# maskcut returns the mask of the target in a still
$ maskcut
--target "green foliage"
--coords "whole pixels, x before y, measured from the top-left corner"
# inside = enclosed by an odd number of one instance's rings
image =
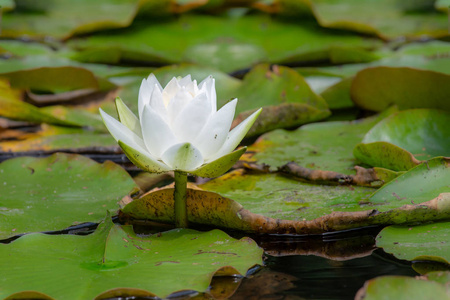
[[[386,252],[391,253],[400,259],[404,259],[412,261],[423,261],[425,260],[434,261],[450,265],[450,246],[449,242],[450,232],[450,222],[442,222],[416,226],[390,226],[382,230],[377,237],[377,246],[383,248]]]
[[[144,290],[148,292],[147,296],[156,296],[164,298],[173,292],[184,290],[206,291],[213,275],[221,269],[223,274],[245,275],[248,268],[261,263],[262,249],[257,246],[255,242],[248,238],[237,240],[218,230],[203,232],[186,229],[178,229],[144,237],[135,234],[129,226],[114,225],[108,215],[94,233],[88,236],[31,234],[24,236],[9,244],[0,244],[0,270],[3,275],[0,281],[0,295],[1,299],[14,294],[17,298],[29,291],[36,291],[47,295],[55,299],[92,299],[113,289],[116,296],[125,296],[140,293]]]
[[[120,96],[130,109],[136,114],[139,85],[152,71],[164,86],[172,77],[190,75],[199,81],[211,74],[215,78],[219,108],[235,97],[239,99],[233,127],[256,109],[263,106],[263,111],[240,149],[216,163],[221,172],[228,170],[240,154],[246,152],[234,168],[238,169],[200,185],[204,190],[188,189],[188,215],[192,223],[248,232],[317,234],[373,225],[410,225],[406,227],[389,227],[382,231],[377,244],[401,258],[438,261],[448,266],[447,244],[435,242],[448,240],[447,223],[433,223],[449,218],[449,154],[450,44],[448,40],[448,0],[393,1],[389,0],[267,0],[263,1],[137,0],[60,1],[0,0],[2,12],[0,87],[0,159],[21,155],[48,155],[58,151],[85,154],[102,158],[121,158],[120,147],[106,131],[97,112],[100,108],[115,117],[114,97]],[[221,232],[200,233],[189,230],[165,232],[160,236],[138,237],[126,226],[113,225],[108,218],[93,235],[83,236],[28,234],[7,245],[0,245],[1,268],[0,297],[42,298],[41,292],[54,298],[75,299],[127,296],[164,296],[181,289],[206,290],[212,276],[223,266],[232,264],[242,275],[251,265],[260,263],[261,251],[250,240],[235,241]],[[120,199],[121,216],[173,223],[173,189],[167,188],[131,198],[137,187],[126,172],[110,162],[98,164],[80,155],[56,154],[46,158],[21,157],[0,163],[0,239],[24,233],[59,230],[84,222],[99,222],[106,211],[116,212]],[[425,278],[386,277],[369,281],[357,297],[368,299],[393,298],[418,299],[426,294],[435,299],[448,299],[448,273],[431,273]],[[213,176],[219,173],[205,165],[194,175]],[[147,188],[164,185],[159,176],[140,186]],[[286,172],[286,166],[291,162],[303,172]],[[227,255],[231,251],[238,251],[243,255]],[[218,247],[215,254],[208,252],[211,247]],[[190,255],[201,249],[202,255]]]
[[[110,162],[99,164],[82,156],[59,153],[46,158],[39,158],[25,157],[8,160],[0,164],[0,201],[1,205],[0,238],[4,239],[19,234],[42,231],[54,231],[85,222],[99,222],[107,210],[115,211],[119,200],[127,194],[136,192],[137,186],[129,175],[119,166]]]

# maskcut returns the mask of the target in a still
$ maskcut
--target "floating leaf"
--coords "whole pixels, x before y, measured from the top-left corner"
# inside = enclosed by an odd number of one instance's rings
[[[422,70],[407,68],[375,67],[360,71],[355,77],[352,83],[351,90],[351,96],[356,105],[364,109],[375,111],[382,111],[392,105],[398,105],[399,109],[418,108],[433,108],[446,110],[450,110],[450,103],[448,100],[450,97],[450,75],[432,71]]]
[[[93,2],[86,0],[76,4],[69,0],[62,0],[55,3],[46,1],[37,3],[33,1],[21,1],[20,6],[16,6],[14,13],[7,13],[3,15],[2,26],[2,36],[9,37],[14,37],[26,35],[38,38],[43,38],[49,36],[60,39],[69,37],[74,34],[86,33],[103,29],[111,28],[124,27],[129,25],[133,19],[137,11],[139,1],[133,0],[114,2],[102,0]]]
[[[376,124],[365,136],[361,143],[356,146],[354,150],[354,154],[357,159],[369,165],[386,168],[398,171],[408,170],[420,163],[420,160],[426,160],[438,156],[450,156],[450,144],[448,137],[450,134],[450,129],[448,125],[450,122],[450,113],[443,111],[427,109],[414,109],[398,112],[388,117]]]
[[[381,205],[389,207],[395,207],[400,205],[413,204],[418,204],[437,197],[441,194],[440,199],[443,205],[450,199],[446,193],[450,193],[450,187],[448,183],[450,182],[450,166],[449,168],[450,158],[436,157],[413,168],[398,177],[378,190],[367,200],[375,206]],[[446,207],[442,206],[443,210]]]
[[[408,300],[413,299],[417,300],[440,299],[450,299],[450,293],[444,284],[429,280],[423,277],[413,278],[405,276],[384,276],[380,277],[377,277],[366,282],[364,286],[360,289],[355,297],[355,300],[380,300],[385,299]]]
[[[201,187],[217,191],[221,194],[200,190],[188,189],[187,196],[188,218],[190,222],[194,223],[250,232],[267,233],[288,233],[311,234],[344,229],[351,225],[338,221],[340,217],[346,218],[349,223],[352,214],[330,215],[314,220],[314,218],[326,215],[326,211],[337,211],[344,206],[344,201],[348,211],[355,210],[358,205],[353,205],[364,193],[368,194],[369,188],[361,188],[354,192],[347,187],[315,187],[311,185],[303,184],[278,176],[243,176],[238,173],[228,173],[225,178],[220,178]],[[122,208],[122,212],[125,216],[141,220],[151,220],[169,223],[173,223],[174,218],[173,199],[173,189],[166,188],[158,191],[152,191],[133,201]],[[328,204],[313,204],[312,198],[304,199],[310,196],[320,196],[320,192],[326,193],[331,199]],[[229,198],[222,195],[230,195],[239,200],[245,207]],[[300,188],[302,191],[301,195],[297,195]],[[329,208],[323,208],[329,204]],[[238,193],[242,197],[237,197]]]
[[[328,58],[328,49],[333,46],[341,45],[366,49],[379,45],[379,41],[329,31],[325,31],[312,22],[304,22],[301,27],[297,24],[275,19],[262,15],[247,15],[243,17],[236,17],[196,15],[183,15],[172,22],[136,22],[129,28],[106,35],[99,34],[83,39],[73,40],[69,44],[73,47],[82,51],[103,51],[107,52],[111,49],[120,49],[122,58],[137,61],[172,63],[187,62],[196,63],[213,67],[225,72],[229,72],[246,68],[260,62],[285,62],[288,58],[298,61],[307,61]],[[171,36],[177,36],[177,43],[173,43]]]
[[[244,174],[240,171],[234,171],[200,186],[203,190],[188,189],[187,195],[188,219],[193,223],[250,232],[284,234],[316,234],[374,225],[380,225],[403,224],[431,220],[439,220],[450,218],[449,199],[441,196],[416,205],[406,205],[394,203],[378,204],[375,209],[365,200],[373,189],[361,187],[335,186],[321,186],[300,182],[275,175],[252,175]],[[141,220],[150,220],[173,224],[174,217],[173,200],[173,189],[166,188],[161,190],[152,191],[125,205],[122,209],[123,217]]]
[[[388,111],[382,115],[351,122],[346,121],[326,122],[305,125],[294,131],[276,130],[261,136],[257,142],[249,147],[249,153],[256,152],[251,159],[261,164],[266,164],[274,168],[279,167],[291,161],[305,167],[317,170],[324,170],[337,172],[345,174],[352,172],[355,164],[352,154],[353,148],[373,126],[392,111]]]
[[[28,103],[21,101],[21,97],[17,90],[10,89],[9,83],[3,80],[0,80],[0,116],[8,118],[15,120],[20,120],[29,122],[34,123],[46,123],[62,125],[69,126],[78,126],[78,124],[67,121],[49,114],[42,110]]]
[[[76,128],[53,126],[42,124],[40,130],[34,133],[24,133],[22,132],[13,138],[6,135],[4,140],[0,142],[0,151],[4,153],[13,152],[30,152],[31,155],[37,152],[52,153],[59,151],[67,151],[79,153],[93,152],[96,153],[120,153],[120,148],[109,133],[102,133]],[[4,136],[0,135],[0,139]]]
[[[292,1],[286,0],[277,1],[279,13],[290,15],[296,14],[301,15],[312,12],[321,26],[332,28],[336,28],[369,34],[375,34],[385,38],[394,38],[402,36],[415,37],[419,37],[423,35],[440,36],[445,36],[447,33],[447,24],[445,14],[439,14],[434,11],[433,1],[409,1],[411,2],[384,0],[379,1],[363,0],[353,0],[337,3],[332,0],[299,1],[301,5],[292,6]]]
[[[254,136],[274,129],[295,127],[307,123],[323,119],[330,115],[327,105],[323,99],[312,91],[302,77],[294,71],[286,67],[281,67],[275,66],[271,68],[269,65],[258,65],[251,70],[244,78],[240,87],[236,92],[236,97],[240,98],[236,110],[236,114],[239,114],[233,124],[234,127],[260,107],[264,107],[260,116],[250,130],[247,136]]]
[[[103,217],[106,210],[116,210],[118,202],[122,197],[137,190],[137,186],[132,179],[121,167],[110,162],[99,164],[83,156],[58,153],[46,158],[40,158],[24,157],[7,160],[0,164],[0,214],[1,218],[0,227],[0,238],[4,239],[18,234],[41,231],[60,230],[72,225],[84,222],[98,222]]]
[[[257,264],[262,264],[262,251],[253,240],[246,238],[235,240],[219,230],[201,232],[185,229],[178,229],[146,237],[141,237],[132,232],[131,228],[114,225],[109,217],[89,236],[29,234],[9,244],[0,244],[0,270],[3,274],[0,283],[0,295],[2,299],[14,295],[15,299],[25,295],[30,291],[36,291],[47,295],[55,299],[89,299],[109,297],[146,296],[164,298],[174,292],[185,290],[206,291],[213,275],[219,272],[226,275],[244,275],[249,268]]]
[[[435,261],[450,265],[450,222],[442,222],[416,226],[390,226],[384,229],[377,235],[376,242],[377,247],[381,247],[387,252],[392,254],[398,258],[413,261]]]

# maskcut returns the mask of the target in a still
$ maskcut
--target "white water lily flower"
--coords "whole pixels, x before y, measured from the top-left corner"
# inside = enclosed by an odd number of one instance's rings
[[[174,78],[163,88],[152,73],[148,78],[143,80],[140,88],[138,104],[139,118],[136,117],[120,98],[115,99],[120,122],[115,119],[100,109],[101,115],[106,126],[131,161],[143,170],[159,173],[172,170],[185,172],[204,177],[216,177],[227,171],[239,158],[246,151],[245,147],[233,152],[255,121],[261,110],[255,112],[232,130],[230,131],[231,124],[234,117],[237,99],[230,101],[217,111],[215,84],[214,80],[210,75],[199,84],[188,75],[181,79]]]

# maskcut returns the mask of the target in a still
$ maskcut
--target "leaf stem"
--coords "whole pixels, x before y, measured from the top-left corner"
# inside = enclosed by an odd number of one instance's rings
[[[179,171],[174,171],[175,177],[174,202],[175,224],[177,228],[188,228],[187,205],[187,173]]]

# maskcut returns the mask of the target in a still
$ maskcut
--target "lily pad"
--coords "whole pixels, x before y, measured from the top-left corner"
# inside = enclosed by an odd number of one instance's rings
[[[54,126],[43,124],[35,133],[26,133],[20,132],[13,138],[7,136],[1,141],[2,135],[0,135],[0,151],[4,153],[13,152],[30,152],[31,155],[37,152],[52,153],[59,151],[68,151],[78,153],[88,152],[101,153],[121,153],[120,148],[109,133],[103,133],[76,128]]]
[[[449,199],[441,196],[416,205],[396,205],[396,203],[378,204],[375,209],[365,200],[373,189],[361,187],[337,186],[321,186],[300,182],[273,174],[254,175],[237,170],[201,185],[204,190],[188,189],[187,197],[188,220],[193,223],[250,232],[278,234],[316,234],[374,225],[389,225],[448,219],[450,215]],[[122,204],[122,216],[132,223],[134,219],[173,223],[173,188],[165,188],[160,190],[150,192],[132,201]]]
[[[266,164],[274,168],[279,167],[291,161],[295,162],[299,165],[316,170],[325,170],[337,172],[345,174],[353,173],[355,162],[352,156],[352,152],[353,148],[374,125],[393,111],[387,111],[381,115],[351,122],[345,121],[325,122],[305,125],[294,131],[277,130],[267,133],[259,138],[255,144],[251,145],[248,149],[250,153],[254,153],[252,160],[260,164]]]
[[[135,192],[138,188],[132,179],[120,166],[108,161],[103,164],[99,164],[83,156],[58,153],[46,158],[21,157],[5,161],[0,164],[0,214],[1,218],[0,227],[0,240],[16,235],[30,232],[59,230],[84,222],[97,222],[102,219],[106,210],[115,211],[118,201],[127,194]]]
[[[120,49],[122,58],[137,61],[172,63],[187,62],[196,63],[213,67],[225,72],[229,72],[247,68],[259,62],[284,62],[289,59],[293,59],[297,61],[309,61],[328,57],[328,51],[332,46],[345,45],[349,47],[372,48],[379,45],[379,41],[367,39],[355,36],[324,30],[312,22],[306,22],[300,26],[294,23],[286,22],[263,15],[247,15],[243,17],[209,16],[208,15],[183,15],[175,20],[160,22],[155,21],[151,23],[142,21],[133,23],[131,27],[109,34],[99,34],[83,39],[72,40],[69,44],[76,49],[83,51],[103,50],[107,52],[111,49]],[[177,43],[173,43],[171,36],[177,36]]]
[[[450,75],[438,72],[408,68],[376,67],[363,70],[358,73],[352,82],[351,91],[351,97],[356,105],[364,109],[375,111],[381,111],[392,105],[398,105],[399,109],[418,108],[433,108],[446,110],[450,110],[450,103],[448,100],[450,97]]]
[[[406,227],[404,226],[390,226],[384,229],[377,235],[376,242],[377,247],[381,247],[387,252],[392,254],[398,258],[413,261],[435,261],[450,265],[450,222],[442,222],[423,225]]]
[[[62,125],[69,126],[79,126],[79,124],[74,123],[62,119],[52,115],[28,103],[23,102],[19,91],[11,88],[8,82],[0,79],[0,116],[16,120],[20,120],[29,122],[34,123],[46,123]]]
[[[248,269],[257,264],[262,264],[262,249],[258,247],[254,241],[248,238],[237,240],[218,230],[203,232],[185,229],[179,229],[144,237],[137,236],[130,227],[114,225],[109,217],[89,236],[29,234],[9,244],[0,244],[0,270],[3,275],[0,281],[0,298],[11,297],[16,299],[32,291],[39,292],[55,299],[95,299],[106,296],[123,297],[139,295],[150,297],[155,296],[163,298],[174,292],[187,290],[206,291],[213,275],[219,272],[226,275],[245,275]]]
[[[401,175],[394,180],[377,190],[368,200],[374,205],[380,205],[390,207],[395,207],[399,205],[414,204],[418,204],[437,197],[441,194],[442,205],[449,201],[450,185],[450,166],[449,168],[450,158],[436,157],[415,167]],[[443,210],[446,207],[442,206]]]
[[[374,126],[365,136],[361,143],[356,146],[354,150],[354,154],[357,159],[369,165],[386,168],[398,171],[407,170],[422,162],[420,160],[427,160],[437,156],[450,156],[450,144],[448,137],[450,134],[450,129],[448,125],[450,122],[450,113],[444,111],[428,109],[413,109],[399,112],[389,116]]]
[[[367,281],[364,286],[360,289],[355,297],[355,300],[380,300],[385,299],[408,300],[413,299],[417,300],[440,299],[450,299],[450,293],[445,284],[441,284],[432,280],[427,280],[427,278],[421,277],[415,278],[403,276],[381,276]]]
[[[436,36],[445,36],[447,33],[447,28],[446,15],[433,11],[433,1],[415,1],[411,2],[384,0],[379,1],[361,0],[354,0],[336,3],[334,0],[316,0],[311,5],[318,22],[323,26],[326,27],[350,30],[362,33],[375,34],[383,38],[390,39],[403,36],[412,37],[419,37],[423,35]]]
[[[87,89],[98,90],[101,88],[107,90],[115,86],[105,80],[101,80],[95,77],[91,71],[81,67],[67,65],[55,67],[51,66],[33,67],[25,61],[35,59],[31,56],[22,61],[17,64],[17,60],[4,62],[0,77],[8,80],[13,88],[28,89],[43,92],[58,93],[82,89]],[[47,58],[51,61],[51,56]],[[7,69],[14,70],[8,72]]]
[[[60,39],[67,38],[74,34],[86,33],[104,29],[129,26],[138,10],[138,5],[139,1],[134,0],[122,1],[83,1],[76,4],[69,0],[62,0],[57,2],[45,1],[41,2],[27,1],[20,1],[20,5],[17,5],[14,11],[3,15],[2,26],[2,36],[9,37],[14,37],[26,35],[36,38],[43,38],[49,36]]]
[[[299,74],[287,67],[270,66],[263,64],[254,67],[244,78],[240,87],[236,92],[236,96],[240,99],[237,106],[236,111],[237,116],[233,126],[237,125],[260,107],[263,107],[261,114],[246,136],[254,136],[274,129],[295,127],[307,123],[320,120],[329,116],[330,112],[326,103],[322,98],[313,92],[305,81]]]

